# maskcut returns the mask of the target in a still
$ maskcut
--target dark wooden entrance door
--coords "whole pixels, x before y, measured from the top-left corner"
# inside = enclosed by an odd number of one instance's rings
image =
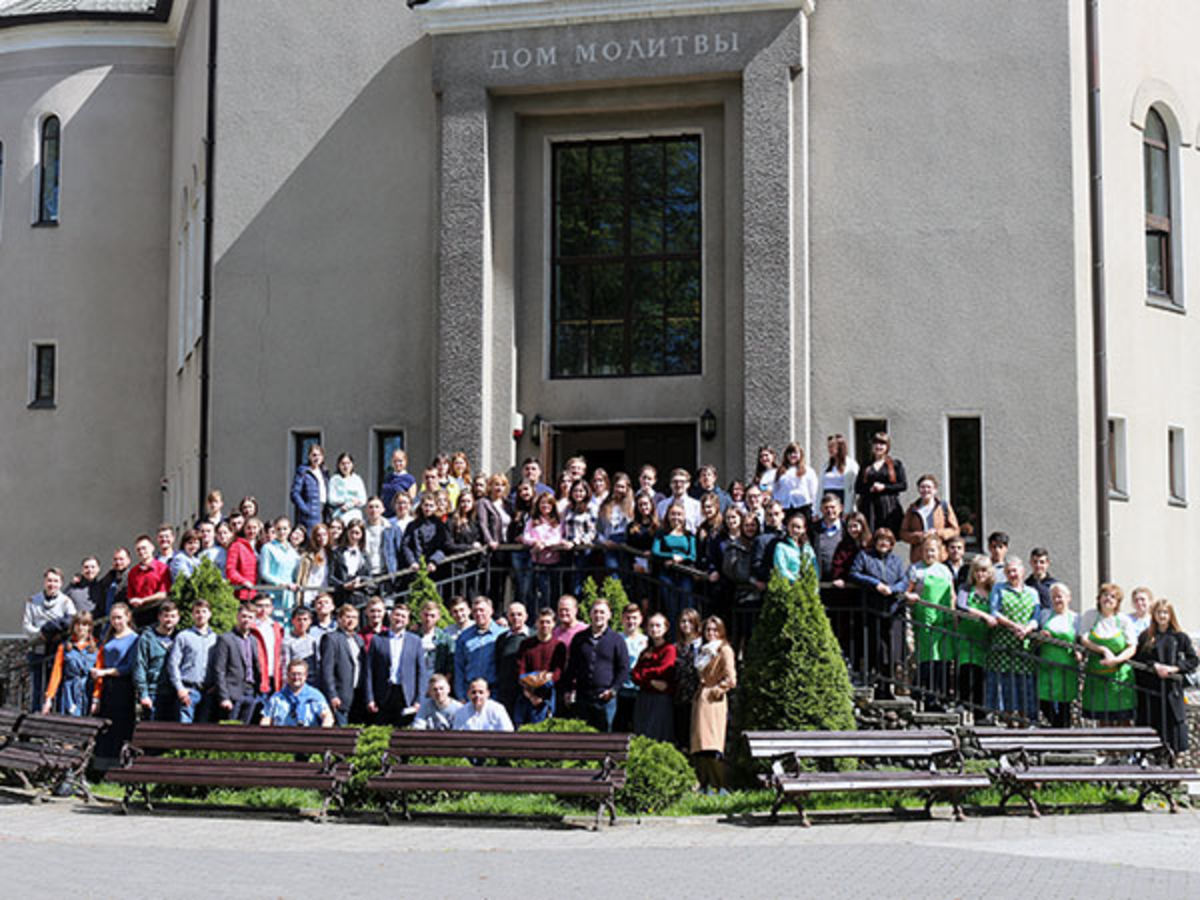
[[[691,424],[639,424],[624,426],[555,426],[553,432],[553,473],[547,473],[547,479],[552,485],[570,457],[581,455],[586,458],[589,468],[604,467],[611,475],[621,471],[626,472],[636,484],[638,470],[647,463],[658,469],[660,490],[667,481],[667,475],[672,468],[681,467],[693,473],[697,464],[697,439],[696,426]]]

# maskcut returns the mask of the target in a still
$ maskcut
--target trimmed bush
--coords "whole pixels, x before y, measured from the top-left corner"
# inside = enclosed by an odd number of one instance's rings
[[[674,745],[635,734],[631,740],[630,754],[626,769],[626,785],[616,793],[616,802],[623,811],[631,813],[651,813],[662,812],[682,798],[695,784],[695,774],[688,760]]]
[[[619,630],[622,612],[629,603],[629,598],[621,581],[615,576],[606,576],[598,587],[593,577],[589,576],[584,582],[579,596],[580,615],[583,621],[590,621],[590,610],[595,601],[600,598],[607,600],[611,609],[613,626]]]
[[[452,620],[436,586],[426,568],[424,558],[422,558],[417,573],[410,585],[408,594],[405,600],[410,609],[413,622],[418,622],[421,608],[428,602],[435,602],[440,610],[438,626],[444,628],[451,624]]]
[[[762,612],[747,648],[743,670],[739,675],[740,713],[738,718],[739,730],[854,730],[853,693],[845,664],[819,597],[816,572],[811,569],[791,585],[777,574],[773,574],[764,599]]]
[[[181,628],[191,627],[191,603],[199,597],[207,600],[212,610],[210,628],[217,634],[232,630],[235,626],[239,603],[232,587],[212,561],[206,558],[201,561],[194,574],[177,579],[172,585],[168,597],[179,606]]]
[[[374,806],[374,796],[367,791],[366,786],[367,781],[382,770],[382,756],[389,746],[392,730],[390,726],[364,726],[359,734],[353,756],[348,760],[352,766],[352,773],[345,791],[345,801],[347,808],[362,808]]]

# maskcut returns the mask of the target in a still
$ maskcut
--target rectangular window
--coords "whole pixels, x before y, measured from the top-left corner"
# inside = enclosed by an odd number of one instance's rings
[[[322,437],[320,431],[302,431],[298,430],[292,432],[292,465],[288,475],[290,479],[297,469],[308,464],[309,451],[313,446],[322,444]]]
[[[404,434],[403,430],[385,429],[374,429],[374,440],[375,474],[374,493],[381,493],[383,484],[388,472],[390,472],[392,455],[395,450],[405,450]],[[387,511],[388,515],[392,515],[392,511]]]
[[[553,378],[698,374],[701,370],[701,165],[699,136],[559,143],[553,146],[550,348],[550,373]]]
[[[982,419],[972,416],[956,417],[947,419],[948,457],[948,499],[956,514],[967,549],[979,551],[984,550],[981,537],[984,533],[983,516],[982,425]]]
[[[1129,499],[1129,490],[1126,465],[1126,422],[1124,418],[1113,417],[1108,419],[1107,481],[1110,498],[1124,500]]]
[[[1184,429],[1179,427],[1168,427],[1168,463],[1169,485],[1169,502],[1173,505],[1186,505],[1187,500],[1186,491],[1186,455]]]
[[[888,431],[888,420],[881,418],[855,418],[854,423],[854,442],[853,453],[860,467],[864,467],[870,464],[873,459],[872,450],[872,437],[875,433]]]
[[[49,343],[39,343],[33,345],[31,356],[30,375],[29,408],[54,408],[56,404],[56,345]]]

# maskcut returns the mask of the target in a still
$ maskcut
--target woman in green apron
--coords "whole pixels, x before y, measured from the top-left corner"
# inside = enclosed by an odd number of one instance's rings
[[[1078,650],[1048,641],[1050,639],[1070,645],[1075,645],[1078,631],[1078,616],[1069,609],[1071,594],[1066,584],[1059,582],[1050,587],[1051,609],[1042,611],[1041,624],[1037,637],[1043,640],[1037,651],[1041,661],[1037,673],[1039,708],[1051,727],[1064,728],[1071,726],[1071,704],[1077,699],[1079,685]]]
[[[1080,641],[1090,653],[1086,662],[1082,702],[1083,717],[1094,719],[1102,725],[1118,726],[1132,724],[1136,704],[1133,669],[1127,662],[1136,654],[1136,639],[1132,624],[1119,614],[1123,593],[1120,587],[1110,582],[1100,586],[1095,610],[1084,615],[1080,624]]]
[[[990,597],[995,578],[994,566],[986,555],[976,555],[970,565],[967,586],[958,594],[957,603],[958,614],[955,658],[958,666],[957,683],[959,702],[970,709],[976,717],[985,714],[986,668],[990,649],[992,629],[997,623],[991,614]]]
[[[1037,721],[1037,700],[1034,676],[1036,661],[1029,648],[1029,636],[1037,627],[1036,613],[1041,607],[1036,591],[1024,584],[1025,570],[1023,561],[1016,557],[1009,557],[1005,563],[1005,583],[996,585],[991,595],[991,611],[998,625],[993,630],[991,650],[988,663],[988,705],[997,711],[1016,714],[1031,723]]]
[[[918,665],[918,690],[927,711],[942,711],[944,699],[949,695],[949,665],[954,649],[952,622],[949,611],[953,606],[953,575],[939,559],[942,551],[942,542],[935,536],[929,536],[922,543],[922,561],[911,566],[908,575],[909,584],[905,597],[911,608],[911,616],[915,639]]]

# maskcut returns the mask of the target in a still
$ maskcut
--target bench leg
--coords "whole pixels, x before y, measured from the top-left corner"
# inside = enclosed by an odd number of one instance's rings
[[[811,827],[812,823],[804,807],[803,801],[800,799],[795,799],[793,802],[801,819],[801,823],[802,827],[807,828]]]
[[[144,783],[141,787],[141,791],[147,811],[153,811],[153,807],[150,796],[149,785]]]
[[[937,798],[933,792],[931,792],[926,795],[926,801],[924,805],[924,813],[927,819],[932,819],[933,817],[932,808]]]
[[[777,789],[777,793],[772,805],[770,812],[770,818],[773,822],[777,820],[779,811],[785,799],[785,797],[782,790]]]
[[[408,802],[407,792],[401,792],[400,796],[402,813],[403,818],[407,821],[411,821],[413,817],[410,810]]]
[[[615,804],[615,798],[609,797],[605,802],[609,812],[609,827],[615,827],[617,820],[617,812]]]

